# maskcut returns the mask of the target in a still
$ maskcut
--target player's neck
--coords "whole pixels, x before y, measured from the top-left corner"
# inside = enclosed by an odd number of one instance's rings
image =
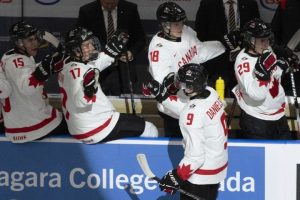
[[[181,42],[181,37],[173,37],[167,34],[166,34],[162,31],[158,33],[158,36],[170,41],[177,42]]]
[[[244,52],[248,53],[247,54],[253,57],[258,57],[259,55],[257,52],[251,49],[248,50]]]
[[[204,91],[200,93],[196,93],[190,97],[190,100],[197,99],[203,99],[207,98],[210,94],[210,91],[206,89]]]

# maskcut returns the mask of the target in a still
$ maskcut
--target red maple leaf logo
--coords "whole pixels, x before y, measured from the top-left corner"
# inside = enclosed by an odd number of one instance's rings
[[[40,85],[44,85],[44,83],[37,80],[33,75],[32,73],[31,76],[29,79],[29,86],[34,86],[35,88]]]
[[[187,167],[184,163],[182,166],[178,166],[177,171],[177,173],[181,179],[185,181],[186,180],[191,176],[191,172],[192,172],[191,168],[191,164],[188,164]]]
[[[274,78],[273,83],[272,89],[271,87],[269,90],[269,91],[272,97],[274,98],[278,95],[279,91],[279,81],[278,80]]]
[[[170,96],[169,97],[170,101],[176,101],[177,102],[178,97],[176,95],[172,95]]]
[[[270,81],[257,80],[259,81],[259,87],[264,86],[266,86],[267,88],[267,86]]]
[[[92,95],[94,96],[92,98],[88,97],[85,95],[84,97],[87,101],[88,102],[92,101],[93,102],[97,101],[96,100],[96,95]]]

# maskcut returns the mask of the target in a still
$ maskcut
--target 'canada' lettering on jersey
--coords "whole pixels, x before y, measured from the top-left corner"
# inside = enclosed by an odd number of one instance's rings
[[[181,41],[174,41],[168,40],[159,36],[159,33],[154,36],[151,41],[149,46],[148,57],[150,65],[149,67],[149,71],[153,78],[160,83],[162,83],[164,79],[169,73],[173,72],[177,73],[178,69],[182,66],[189,63],[203,63],[225,52],[225,47],[218,41],[212,41],[202,42],[198,39],[195,31],[189,27],[184,25],[182,32]],[[169,98],[160,104],[158,104],[158,110],[174,118],[178,118],[181,110],[188,101],[188,100],[181,90],[177,96],[177,101],[173,101]]]

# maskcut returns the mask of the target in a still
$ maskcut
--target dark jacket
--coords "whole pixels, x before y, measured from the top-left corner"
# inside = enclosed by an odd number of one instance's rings
[[[202,0],[196,16],[195,27],[198,37],[201,41],[218,40],[222,37],[227,33],[227,22],[223,0]],[[257,2],[254,0],[238,0],[238,7],[240,18],[240,23],[241,29],[245,23],[250,20],[254,18],[260,18]]]
[[[119,0],[117,7],[117,29],[127,32],[129,35],[128,49],[132,52],[135,58],[136,54],[145,49],[146,38],[141,22],[139,14],[137,9],[137,5],[133,3],[123,0]],[[103,46],[107,43],[106,35],[106,31],[104,19],[100,0],[97,0],[90,3],[80,7],[78,20],[76,25],[82,26],[92,31],[99,39],[102,46]]]
[[[282,45],[286,45],[293,35],[300,27],[300,0],[287,0],[285,9],[282,9],[280,5],[278,7],[274,15],[271,23],[273,32],[274,32],[275,40],[276,44]]]

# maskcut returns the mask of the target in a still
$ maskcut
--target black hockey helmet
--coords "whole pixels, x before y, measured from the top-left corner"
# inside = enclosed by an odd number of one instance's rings
[[[156,14],[157,19],[165,35],[170,35],[170,23],[175,22],[181,22],[181,21],[185,22],[187,19],[186,14],[183,8],[182,8],[177,4],[173,2],[165,2],[158,7]]]
[[[14,46],[18,46],[19,47],[23,46],[23,42],[22,40],[33,35],[37,34],[39,30],[30,24],[24,21],[21,21],[16,23],[11,26],[9,31],[10,39]]]
[[[207,71],[203,65],[192,63],[190,63],[183,66],[178,70],[176,78],[176,81],[179,82],[181,89],[188,89],[194,91],[191,93],[195,93],[199,94],[202,93],[205,89],[207,85],[208,76],[208,72]]]
[[[244,40],[244,45],[246,49],[253,48],[254,50],[255,46],[255,38],[265,38],[270,37],[271,40],[272,36],[272,31],[270,25],[266,23],[262,20],[258,18],[256,18],[249,21],[245,24],[243,28]]]
[[[165,2],[158,7],[156,14],[157,19],[160,23],[163,22],[174,22],[185,21],[187,17],[186,18],[186,14],[183,8],[182,8],[177,4],[173,2]]]
[[[65,38],[65,42],[66,50],[67,54],[68,54],[72,57],[76,57],[78,52],[82,57],[82,51],[81,47],[82,43],[86,41],[91,39],[93,43],[95,50],[99,52],[101,48],[100,43],[98,39],[92,32],[85,28],[81,27],[76,27],[68,32]]]

